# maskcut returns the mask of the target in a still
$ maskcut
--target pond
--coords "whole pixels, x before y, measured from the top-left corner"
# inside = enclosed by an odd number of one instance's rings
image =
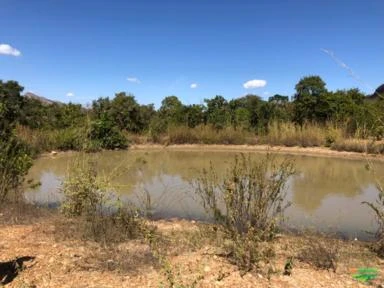
[[[335,233],[339,236],[346,238],[368,239],[372,237],[365,231],[375,231],[376,226],[374,215],[366,205],[361,205],[363,201],[375,201],[378,193],[373,174],[365,169],[366,161],[324,157],[302,156],[289,156],[293,159],[297,171],[296,175],[290,178],[287,186],[287,198],[292,204],[286,211],[286,225],[294,229],[308,229]],[[145,203],[150,195],[151,211],[155,217],[170,218],[174,217],[201,220],[207,220],[207,216],[200,205],[192,187],[191,182],[196,179],[204,168],[208,168],[211,162],[216,169],[218,174],[224,174],[230,163],[234,158],[237,152],[209,151],[175,151],[162,149],[155,150],[108,151],[95,154],[91,157],[97,158],[98,168],[101,172],[113,176],[113,182],[121,198],[129,198],[140,204]],[[42,182],[40,187],[27,189],[26,198],[30,201],[42,204],[57,205],[62,199],[60,192],[60,184],[76,156],[76,153],[65,153],[55,156],[42,157],[36,160],[27,178]],[[384,163],[374,162],[376,172],[384,171]],[[250,157],[262,157],[261,153],[253,152]]]

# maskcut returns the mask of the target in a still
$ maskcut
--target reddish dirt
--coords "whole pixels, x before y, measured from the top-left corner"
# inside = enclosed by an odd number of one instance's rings
[[[35,256],[36,260],[24,263],[26,267],[7,287],[152,287],[170,287],[165,276],[164,270],[151,255],[148,247],[143,241],[133,240],[120,244],[116,251],[125,257],[124,269],[113,269],[114,263],[119,255],[114,255],[111,260],[109,254],[103,256],[103,251],[98,244],[87,241],[72,239],[67,240],[59,239],[54,217],[49,217],[33,224],[23,225],[2,225],[0,231],[0,261],[8,261],[21,256]],[[302,237],[283,235],[275,243],[276,255],[271,264],[273,272],[268,280],[266,274],[253,272],[242,275],[237,268],[225,259],[215,254],[215,247],[205,246],[194,249],[179,249],[169,257],[169,263],[176,283],[175,287],[326,287],[367,287],[367,285],[359,283],[352,278],[354,268],[365,266],[376,267],[380,271],[384,271],[384,262],[371,253],[362,243],[354,242],[343,242],[339,240],[332,240],[331,245],[339,245],[344,255],[339,261],[336,272],[317,269],[307,264],[295,260],[291,276],[282,276],[283,268],[287,257],[295,254],[304,244]],[[175,220],[153,222],[165,234],[175,233],[179,235],[197,228],[197,224],[193,222]],[[370,287],[378,287],[383,279],[381,275]],[[178,245],[176,239],[173,245]],[[197,286],[191,286],[195,281]]]

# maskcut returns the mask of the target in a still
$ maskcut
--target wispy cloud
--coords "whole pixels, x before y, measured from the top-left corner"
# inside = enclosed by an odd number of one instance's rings
[[[141,82],[138,78],[134,77],[128,77],[127,80],[128,81],[132,83],[140,84]]]
[[[333,51],[326,49],[322,48],[321,51],[325,53],[331,57],[340,67],[346,70],[347,70],[348,74],[358,82],[364,85],[370,89],[372,90],[372,87],[366,83],[354,72],[352,68],[350,68],[347,64],[337,57]]]
[[[191,89],[196,89],[198,86],[198,84],[196,83],[192,83],[190,86]]]
[[[14,56],[20,56],[21,54],[21,52],[15,48],[7,44],[0,44],[0,54]]]
[[[76,95],[72,92],[69,92],[65,95],[68,97],[72,97]]]
[[[243,86],[246,89],[258,88],[265,87],[267,85],[267,81],[265,80],[253,79],[255,80],[250,80],[244,83]]]

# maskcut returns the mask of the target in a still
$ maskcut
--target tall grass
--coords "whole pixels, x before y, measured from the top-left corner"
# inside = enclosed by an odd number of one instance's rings
[[[338,139],[342,137],[342,133],[341,129],[334,128],[331,126],[321,126],[317,124],[307,123],[302,126],[296,125],[294,123],[288,122],[283,123],[283,122],[274,121],[274,122],[269,123],[266,135],[263,135],[260,139],[262,143],[266,144],[284,146],[298,146],[305,147],[324,146],[328,146],[335,142]]]
[[[357,152],[361,153],[378,154],[383,154],[384,152],[384,143],[383,141],[379,141],[364,139],[356,139],[350,138],[348,139],[340,139],[334,143],[332,144],[331,148],[334,150],[340,151]]]
[[[201,125],[194,128],[190,128],[185,126],[176,126],[168,128],[168,140],[170,144],[231,144],[235,145],[242,144],[255,144],[256,140],[255,134],[244,130],[239,129],[235,129],[232,127],[226,127],[222,129],[216,129],[210,125]]]
[[[76,128],[69,128],[57,130],[47,130],[31,129],[27,127],[23,126],[17,126],[16,131],[17,136],[25,142],[29,144],[35,152],[35,153],[39,153],[47,151],[58,150],[64,151],[69,150],[82,150],[85,142],[86,135],[84,129]]]

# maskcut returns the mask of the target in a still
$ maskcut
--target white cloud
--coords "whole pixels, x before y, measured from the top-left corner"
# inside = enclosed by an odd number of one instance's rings
[[[196,83],[192,83],[190,86],[191,89],[194,89],[198,87],[198,84]]]
[[[65,95],[68,97],[72,97],[76,95],[72,92],[69,92]]]
[[[22,53],[18,50],[7,44],[0,44],[0,54],[14,56],[20,56],[21,54]]]
[[[262,80],[254,79],[255,80],[250,80],[244,83],[243,86],[246,89],[258,88],[263,87],[267,85],[267,81],[266,80]]]
[[[127,80],[128,81],[132,83],[140,84],[141,82],[138,78],[134,77],[128,77]]]

